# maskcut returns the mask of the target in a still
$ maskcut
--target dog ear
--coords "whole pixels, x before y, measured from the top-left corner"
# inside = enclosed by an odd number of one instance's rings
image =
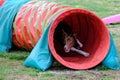
[[[62,34],[65,39],[68,35],[62,28]]]

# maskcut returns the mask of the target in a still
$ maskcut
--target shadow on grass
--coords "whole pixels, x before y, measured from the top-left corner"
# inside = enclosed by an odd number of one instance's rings
[[[26,51],[28,50],[22,49],[21,49],[17,47],[14,45],[13,45],[9,52],[0,52],[0,57],[3,58],[13,59],[18,60],[25,60],[28,56],[30,52]]]

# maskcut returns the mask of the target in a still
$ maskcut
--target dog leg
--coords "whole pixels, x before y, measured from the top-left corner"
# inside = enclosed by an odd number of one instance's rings
[[[77,38],[76,40],[80,48],[84,47],[83,46],[83,45]]]
[[[84,51],[77,49],[73,47],[72,46],[71,51],[74,51],[86,57],[88,57],[90,54]]]

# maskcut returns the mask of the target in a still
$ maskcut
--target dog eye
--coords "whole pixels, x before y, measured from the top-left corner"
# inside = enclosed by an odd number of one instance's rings
[[[66,41],[71,41],[72,39],[71,38],[67,38]]]

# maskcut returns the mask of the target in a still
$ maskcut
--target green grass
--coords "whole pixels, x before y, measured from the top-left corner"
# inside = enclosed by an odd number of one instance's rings
[[[23,60],[19,61],[21,60],[11,59],[13,60],[6,58],[0,58],[0,79],[3,80],[13,80],[13,78],[16,78],[16,80],[18,75],[18,77],[23,76],[27,76],[32,78],[33,77],[37,76],[37,75],[40,70],[37,69],[24,67],[23,64],[24,61]]]
[[[9,52],[8,53],[4,53],[0,52],[0,80],[21,80],[21,77],[24,80],[58,80],[67,80],[72,78],[78,80],[82,77],[86,77],[86,80],[96,80],[97,76],[96,74],[88,74],[88,72],[86,71],[79,71],[79,74],[73,74],[71,73],[70,75],[66,74],[60,74],[56,75],[48,72],[47,71],[41,74],[39,74],[40,70],[33,68],[24,67],[23,65],[24,61],[30,53],[30,52],[23,50],[21,50],[17,48],[16,50],[14,49],[13,49]],[[118,0],[69,0],[47,0],[50,1],[55,1],[63,5],[68,5],[75,8],[83,8],[91,11],[98,15],[102,18],[106,17],[111,15],[120,13],[120,1]],[[112,25],[107,25],[109,29],[109,30],[112,34],[118,51],[120,54],[120,45],[119,40],[120,42],[120,23],[116,23]],[[109,74],[110,69],[106,68],[106,67],[100,65],[91,70],[99,72],[100,71],[108,71]],[[56,71],[54,70],[66,71],[70,69],[67,69],[62,66],[58,67],[52,67],[48,70],[51,70]],[[101,75],[101,80],[115,80],[113,76],[106,75],[108,76]],[[62,69],[59,69],[60,68]],[[74,70],[73,71],[74,73]],[[89,75],[91,76],[88,76]],[[71,77],[68,77],[69,76]]]
[[[43,77],[51,77],[55,75],[51,73],[46,73],[41,75]]]
[[[69,6],[68,5],[75,8],[83,8],[94,12],[103,18],[104,17],[119,13],[120,8],[119,3],[120,5],[120,1],[118,0],[83,0],[85,1],[81,0],[74,0],[70,1],[66,0],[47,0],[50,1],[54,1],[61,4],[65,5]]]
[[[28,52],[16,51],[17,52],[4,53],[0,53],[0,57],[3,58],[13,59],[18,60],[25,60],[29,54]]]
[[[114,78],[110,76],[105,76],[107,77],[104,77],[100,80],[114,80]]]

